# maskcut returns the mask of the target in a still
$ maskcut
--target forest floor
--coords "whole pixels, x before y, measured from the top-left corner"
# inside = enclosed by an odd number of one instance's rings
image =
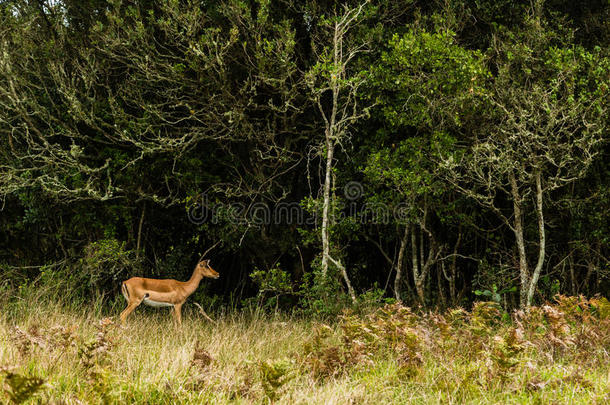
[[[67,310],[57,305],[24,302],[5,304],[0,319],[0,396],[2,402],[71,404],[120,403],[164,404],[181,403],[204,404],[225,403],[350,404],[416,403],[555,404],[565,403],[610,404],[610,318],[608,301],[563,297],[556,303],[532,309],[529,313],[503,314],[493,303],[479,303],[470,311],[455,309],[440,313],[416,313],[395,303],[367,314],[345,314],[328,324],[299,318],[281,316],[233,315],[219,316],[214,326],[194,310],[187,311],[181,328],[176,330],[166,310],[137,309],[125,327],[115,324],[116,318],[102,318],[98,309],[84,308]]]

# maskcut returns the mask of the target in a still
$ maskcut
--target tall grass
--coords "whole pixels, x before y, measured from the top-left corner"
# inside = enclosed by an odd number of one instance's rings
[[[9,300],[1,305],[12,308],[0,315],[0,393],[4,401],[68,404],[111,403],[210,403],[300,403],[304,404],[393,403],[610,403],[610,319],[595,304],[583,299],[537,308],[528,314],[514,314],[512,323],[493,304],[481,304],[472,311],[453,310],[443,314],[416,314],[401,306],[389,306],[368,315],[347,314],[333,324],[325,325],[306,319],[237,312],[219,317],[215,326],[194,311],[186,312],[182,328],[176,329],[167,310],[136,310],[124,328],[111,322],[117,318],[105,319],[106,311],[96,303],[77,308],[37,296],[23,297],[19,301]],[[14,391],[25,390],[25,398],[10,399]],[[37,377],[45,381],[41,387],[28,387]]]

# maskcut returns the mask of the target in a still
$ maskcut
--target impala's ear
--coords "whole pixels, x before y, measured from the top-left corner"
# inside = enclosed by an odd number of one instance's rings
[[[204,261],[206,265],[208,265],[209,267],[210,263],[210,259],[208,259]]]

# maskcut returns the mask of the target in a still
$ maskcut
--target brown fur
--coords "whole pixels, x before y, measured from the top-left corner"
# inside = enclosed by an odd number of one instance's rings
[[[120,319],[123,324],[128,316],[132,312],[145,300],[174,307],[173,308],[173,314],[178,324],[181,324],[181,308],[186,300],[198,287],[203,277],[218,279],[219,275],[210,265],[208,260],[203,260],[197,264],[190,279],[187,281],[183,282],[172,279],[155,279],[136,277],[130,278],[122,283],[121,290],[128,304],[125,310],[121,313]]]

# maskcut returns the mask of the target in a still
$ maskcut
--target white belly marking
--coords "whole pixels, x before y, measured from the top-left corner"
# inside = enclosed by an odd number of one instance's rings
[[[149,306],[156,307],[169,307],[173,306],[173,304],[164,302],[156,301],[151,300],[146,298],[146,299],[143,300],[143,303]]]

